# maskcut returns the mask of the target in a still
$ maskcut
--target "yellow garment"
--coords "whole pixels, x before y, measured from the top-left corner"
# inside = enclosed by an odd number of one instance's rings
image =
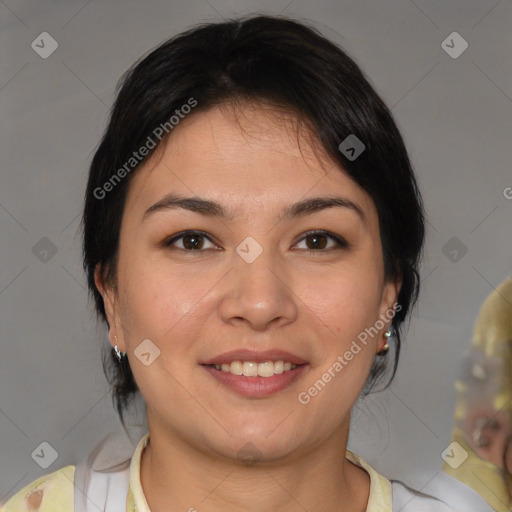
[[[502,348],[507,346],[508,354],[508,364],[512,363],[511,355],[512,351],[512,277],[509,277],[496,288],[487,298],[484,302],[480,310],[478,318],[475,324],[472,343],[473,347],[482,349],[488,357],[501,353]],[[510,372],[507,376],[510,378]],[[509,385],[512,382],[508,380]]]
[[[456,469],[452,469],[448,464],[444,463],[442,468],[444,472],[452,476],[473,489],[491,506],[497,511],[502,512],[512,512],[512,504],[507,496],[503,481],[496,466],[482,459],[472,451],[470,446],[466,442],[464,434],[455,426],[452,439],[460,444],[468,453],[468,458]]]
[[[512,416],[512,276],[498,286],[484,301],[474,327],[471,347],[465,359],[466,367],[455,383],[457,399],[452,440],[458,442],[468,453],[468,458],[455,470],[446,463],[442,466],[443,471],[475,490],[496,510],[502,512],[512,511],[512,502],[507,493],[506,485],[497,466],[483,459],[473,450],[468,442],[463,426],[476,404],[488,403],[494,412],[508,412]]]
[[[75,466],[69,465],[58,470],[52,473],[41,477],[24,487],[2,506],[0,512],[68,512],[73,511],[74,507],[73,481],[74,481]]]
[[[75,466],[67,466],[42,477],[23,488],[11,498],[0,508],[0,512],[73,512],[74,488],[73,481]],[[391,482],[376,471],[363,459],[347,449],[346,454],[347,459],[367,471],[370,477],[370,494],[366,512],[392,512],[392,501]],[[146,434],[139,442],[132,457],[130,465],[130,481],[129,490],[126,502],[126,512],[150,512],[149,508],[144,495],[140,480],[140,465],[141,455],[149,439],[149,434]],[[40,508],[30,508],[28,499],[32,496],[32,500],[40,498]],[[124,509],[124,504],[120,504]]]

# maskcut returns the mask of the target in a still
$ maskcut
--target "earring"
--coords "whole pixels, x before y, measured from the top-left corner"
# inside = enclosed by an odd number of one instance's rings
[[[387,341],[386,342],[382,349],[376,354],[380,356],[386,355],[389,349],[389,345]],[[392,336],[392,332],[389,330],[385,332],[384,333],[384,337],[387,339]]]
[[[126,352],[121,352],[116,344],[114,348],[117,357],[120,362],[125,355],[126,357]],[[117,343],[117,335],[114,335],[114,338]]]

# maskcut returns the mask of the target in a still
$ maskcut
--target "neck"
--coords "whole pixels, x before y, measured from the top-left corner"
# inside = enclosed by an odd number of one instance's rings
[[[310,510],[366,512],[369,495],[370,479],[367,472],[348,461],[345,457],[348,435],[348,426],[344,433],[287,460],[258,462],[247,464],[195,448],[175,434],[153,435],[150,425],[150,443],[142,454],[140,469],[141,484],[149,506],[152,512],[198,511],[205,512],[239,512],[249,510],[260,512],[275,510],[286,512]]]

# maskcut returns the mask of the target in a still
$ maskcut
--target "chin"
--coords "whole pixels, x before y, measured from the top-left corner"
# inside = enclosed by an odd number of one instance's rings
[[[221,441],[209,440],[208,444],[215,453],[232,460],[238,460],[242,462],[252,463],[259,462],[275,462],[286,457],[297,450],[298,441],[295,434],[282,430],[278,435],[277,431],[269,435],[275,427],[275,423],[274,426],[255,431],[253,427],[250,432],[243,433],[238,430],[236,434],[231,430],[232,436]],[[290,440],[294,439],[293,444]]]

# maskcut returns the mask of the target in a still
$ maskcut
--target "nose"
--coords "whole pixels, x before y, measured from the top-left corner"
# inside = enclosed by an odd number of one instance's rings
[[[245,323],[252,329],[256,331],[264,331],[272,327],[281,327],[296,320],[298,312],[297,302],[298,298],[293,291],[290,277],[284,266],[284,262],[280,261],[269,251],[263,251],[261,255],[253,261],[249,263],[235,253],[233,268],[223,282],[224,287],[219,305],[221,319],[225,322],[234,325]]]

